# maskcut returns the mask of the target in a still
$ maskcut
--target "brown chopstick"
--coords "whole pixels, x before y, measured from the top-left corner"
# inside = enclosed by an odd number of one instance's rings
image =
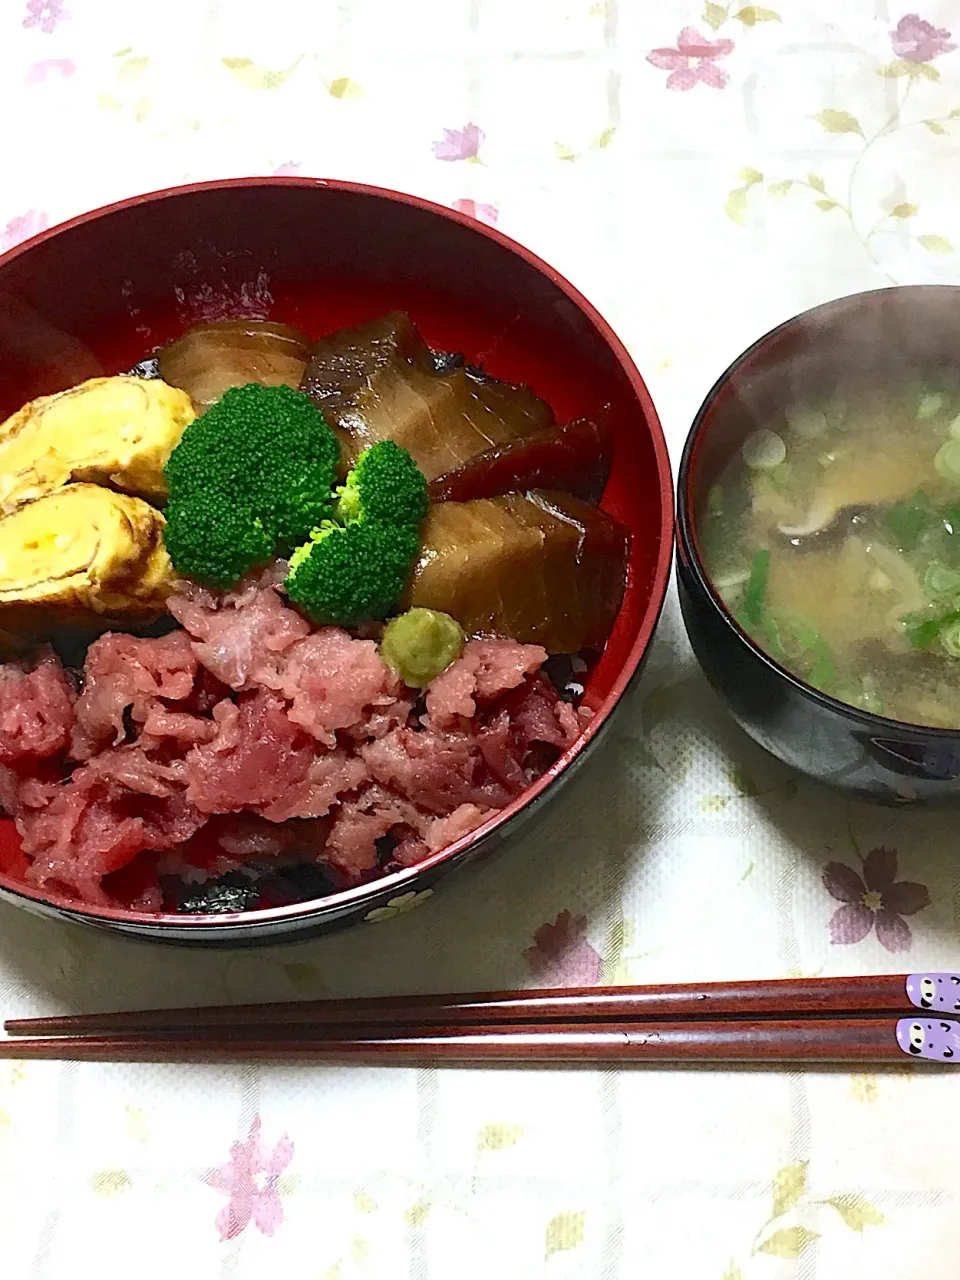
[[[494,1064],[498,1063],[635,1064],[671,1062],[882,1063],[904,1059],[897,1042],[895,1019],[879,1018],[719,1021],[655,1021],[643,1024],[609,1022],[544,1026],[489,1026],[483,1030],[416,1028],[372,1036],[324,1038],[311,1035],[271,1038],[181,1038],[117,1036],[0,1040],[0,1058],[117,1062],[219,1062],[247,1060],[379,1064]]]
[[[684,1019],[823,1017],[913,1012],[906,992],[907,974],[882,976],[773,980],[704,984],[561,989],[372,998],[105,1013],[9,1020],[4,1024],[9,1035],[164,1035],[242,1027],[248,1029],[297,1026],[313,1028],[372,1025],[473,1027],[510,1023],[538,1024],[606,1021],[625,1022]]]

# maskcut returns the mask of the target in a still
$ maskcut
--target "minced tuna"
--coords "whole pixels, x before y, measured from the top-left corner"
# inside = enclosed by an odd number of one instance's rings
[[[271,572],[222,595],[186,583],[168,604],[181,628],[155,639],[109,632],[91,645],[77,685],[49,648],[33,664],[0,664],[0,802],[16,820],[25,861],[17,862],[25,882],[93,904],[117,903],[155,911],[164,905],[161,877],[175,876],[189,883],[239,870],[310,861],[320,866],[332,885],[353,885],[416,862],[469,833],[523,790],[581,731],[581,718],[540,671],[546,650],[504,639],[474,639],[424,693],[406,687],[380,657],[375,642],[334,627],[313,627],[285,601]]]

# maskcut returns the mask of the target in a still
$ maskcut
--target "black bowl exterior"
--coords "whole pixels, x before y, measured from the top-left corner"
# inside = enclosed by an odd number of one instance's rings
[[[960,327],[960,288],[920,286],[883,290],[841,299],[800,315],[760,339],[727,369],[705,398],[688,435],[678,474],[677,555],[678,591],[685,627],[696,657],[710,683],[742,729],[771,754],[810,777],[885,803],[956,801],[960,796],[960,732],[909,725],[866,713],[812,689],[766,656],[737,625],[712,587],[697,546],[695,504],[704,491],[703,459],[715,475],[722,456],[729,458],[756,417],[756,409],[740,414],[727,444],[710,437],[717,419],[711,415],[720,397],[726,396],[730,405],[743,388],[748,397],[769,370],[767,353],[798,350],[808,357],[862,316],[870,333],[888,338],[910,319],[914,321],[893,360],[909,348],[911,360],[925,351],[922,318],[927,311],[941,345],[946,314]],[[762,412],[775,402],[773,389],[762,385],[756,400]],[[842,357],[835,348],[825,358],[833,364]]]
[[[693,651],[707,678],[742,729],[762,747],[787,764],[816,779],[886,803],[940,800],[960,797],[960,736],[891,724],[824,697],[795,680],[755,648],[718,605],[703,576],[692,562],[689,545],[683,537],[681,518],[677,557],[677,584],[683,620]]]

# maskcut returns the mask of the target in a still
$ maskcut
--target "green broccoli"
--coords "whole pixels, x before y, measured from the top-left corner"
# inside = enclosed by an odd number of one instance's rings
[[[347,625],[385,617],[393,608],[404,589],[412,561],[420,548],[416,524],[390,525],[372,521],[359,521],[344,527],[328,520],[291,556],[289,573],[284,585],[289,598],[314,622]]]
[[[408,451],[391,440],[384,440],[371,446],[361,454],[342,487],[338,490],[337,519],[347,524],[357,521],[373,520],[387,524],[417,526],[426,514],[428,505],[426,480]]]
[[[180,574],[210,587],[224,589],[234,584],[252,568],[268,561],[274,553],[274,541],[252,510],[212,488],[200,502],[176,501],[168,506],[164,540],[172,562]]]
[[[419,545],[418,527],[428,508],[426,481],[408,451],[391,441],[381,441],[363,452],[338,493],[334,521],[324,521],[292,556],[285,586],[288,596],[314,622],[347,625],[386,617],[393,609],[403,590]]]
[[[419,547],[418,526],[427,511],[426,480],[406,450],[388,440],[366,449],[335,496],[333,489],[339,452],[337,439],[309,398],[289,388],[250,384],[232,389],[185,430],[165,469],[170,490],[166,542],[174,567],[184,575],[219,589],[232,585],[250,569],[295,548],[286,587],[290,599],[316,622],[354,623],[386,617],[399,599]]]
[[[300,543],[331,514],[339,445],[335,435],[307,396],[289,387],[252,383],[228,390],[220,400],[187,427],[164,468],[170,491],[169,508],[183,528],[192,519],[209,527],[211,520],[203,521],[203,514],[214,493],[253,513],[272,542],[272,553],[285,553]],[[175,566],[186,574],[189,570],[171,553]]]

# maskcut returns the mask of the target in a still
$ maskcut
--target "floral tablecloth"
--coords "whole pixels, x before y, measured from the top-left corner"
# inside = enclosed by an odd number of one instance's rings
[[[141,190],[253,172],[338,176],[412,190],[496,224],[555,264],[597,303],[629,345],[660,409],[675,458],[698,401],[727,362],[769,326],[826,298],[891,282],[960,281],[960,3],[928,0],[918,15],[896,0],[768,0],[773,6],[693,0],[184,0],[2,0],[0,7],[0,248],[82,210]],[[5,1277],[44,1280],[81,1274],[334,1280],[695,1277],[710,1280],[953,1278],[960,1274],[960,1088],[950,1076],[817,1072],[351,1070],[265,1067],[90,1066],[0,1063],[0,1235]],[[871,808],[798,780],[736,731],[693,664],[671,597],[644,677],[616,733],[535,833],[507,857],[442,885],[430,900],[397,899],[386,921],[313,943],[259,951],[195,953],[125,943],[0,907],[0,1008],[7,1013],[550,983],[596,983],[960,968],[960,857],[954,816]]]

